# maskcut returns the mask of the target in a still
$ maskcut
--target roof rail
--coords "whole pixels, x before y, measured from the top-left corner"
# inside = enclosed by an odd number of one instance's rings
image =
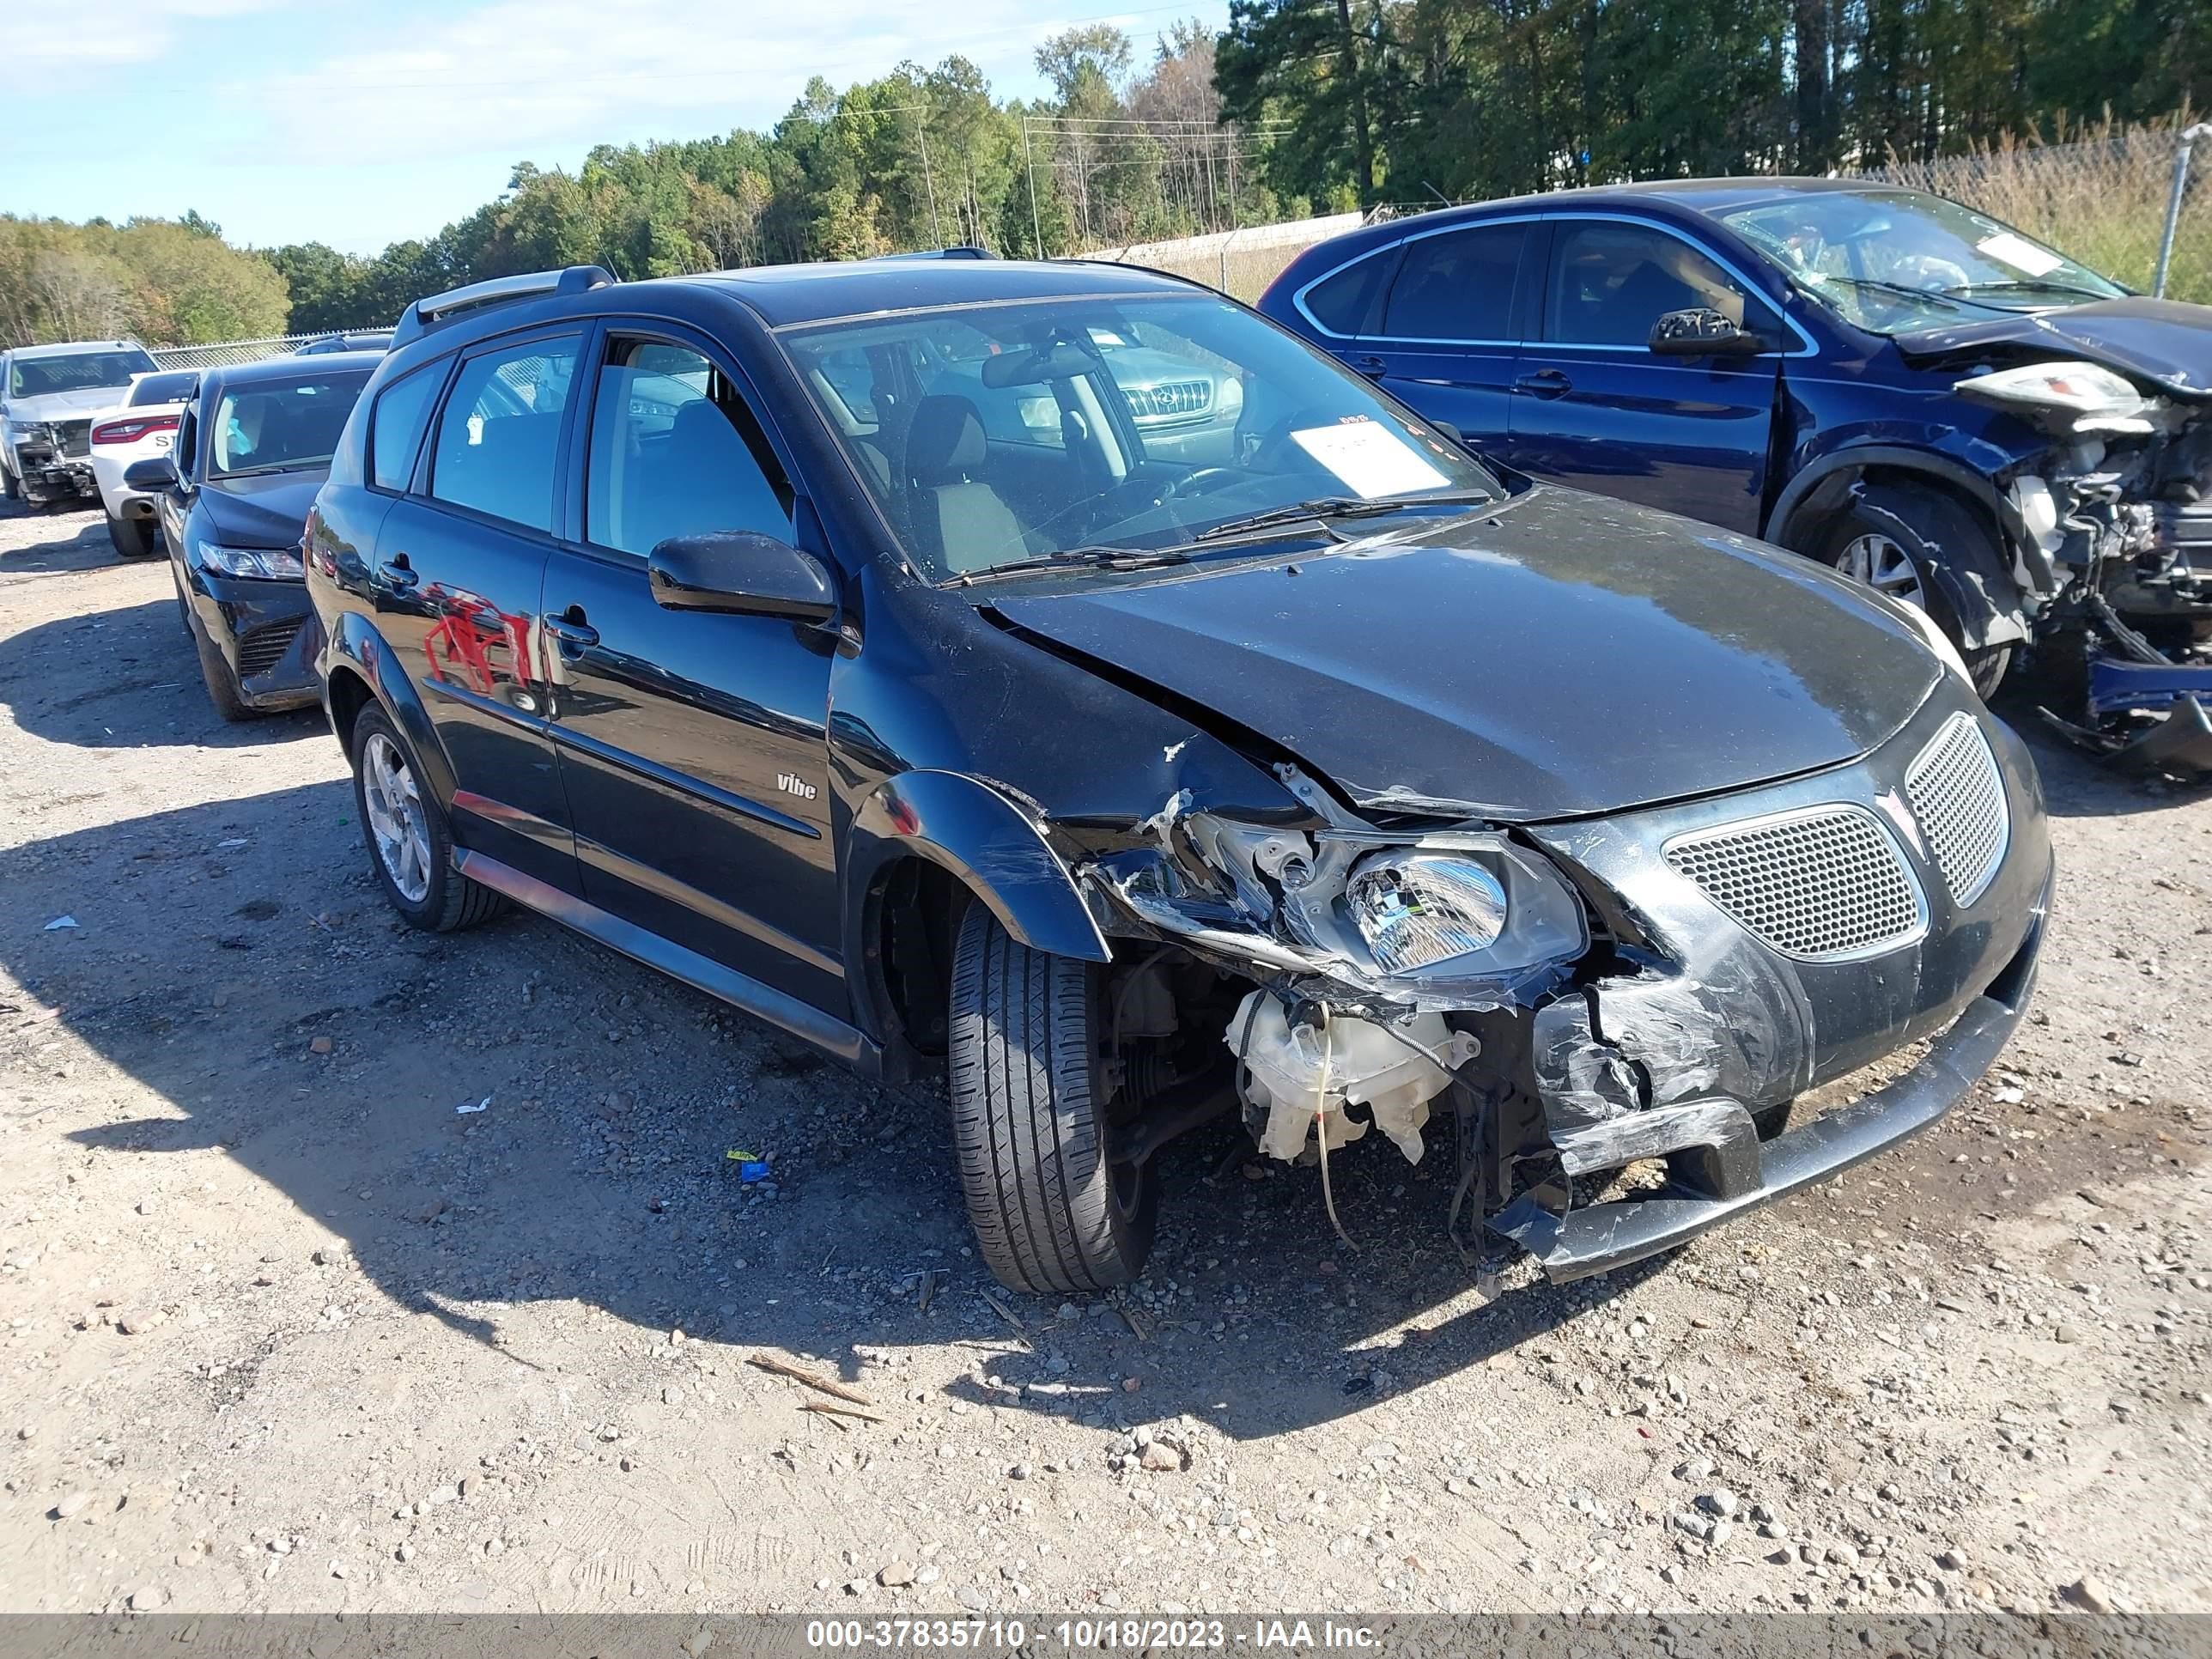
[[[442,323],[470,311],[521,299],[550,295],[570,295],[614,283],[617,279],[598,265],[575,265],[562,270],[520,274],[487,280],[416,300],[404,311],[394,327],[392,347],[396,349]]]

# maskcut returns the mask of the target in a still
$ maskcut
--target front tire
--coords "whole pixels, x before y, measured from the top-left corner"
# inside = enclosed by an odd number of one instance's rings
[[[446,817],[434,793],[424,785],[412,751],[380,708],[371,706],[358,715],[351,736],[355,795],[371,863],[390,904],[410,924],[428,932],[448,932],[476,926],[505,909],[502,896],[460,873],[453,867],[453,848]]]
[[[154,521],[149,519],[125,520],[109,511],[106,514],[107,531],[112,543],[118,553],[125,558],[140,559],[149,557],[157,550]]]
[[[259,713],[246,702],[235,675],[219,649],[196,623],[188,617],[187,622],[204,685],[216,714],[226,722],[239,723],[258,718]]]
[[[1112,1164],[1113,1128],[1099,1063],[1102,975],[1094,966],[1034,951],[1014,940],[984,905],[975,902],[963,917],[956,949],[951,1000],[950,1074],[954,1139],[969,1212],[987,1267],[1012,1290],[1053,1294],[1099,1291],[1129,1282],[1141,1271],[1153,1238],[1158,1195],[1148,1166]]]
[[[1844,574],[1927,613],[1959,649],[1977,693],[1985,700],[1994,695],[2008,672],[2013,653],[2010,644],[1971,646],[1965,642],[1958,616],[1941,586],[1927,573],[1940,558],[1961,573],[2003,572],[2007,567],[1991,535],[1961,503],[1937,491],[1908,485],[1869,484],[1858,498],[1872,513],[1853,505],[1832,525],[1813,556]]]

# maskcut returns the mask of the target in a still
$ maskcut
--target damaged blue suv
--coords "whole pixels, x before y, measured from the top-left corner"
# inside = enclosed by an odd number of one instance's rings
[[[1505,466],[1770,539],[1930,613],[1962,652],[1980,691],[1993,691],[2019,648],[2034,642],[2063,671],[2068,729],[2093,746],[2179,773],[2212,772],[2211,669],[2184,661],[2212,629],[2212,308],[2146,299],[1990,217],[1932,195],[1855,181],[1744,178],[1568,191],[1422,215],[1357,230],[1304,251],[1269,288],[1259,306]]]
[[[1763,544],[1615,501],[1492,473],[1435,425],[1265,319],[1204,289],[1141,270],[959,258],[782,268],[618,284],[591,267],[507,280],[416,301],[355,410],[307,526],[307,576],[328,719],[351,764],[369,867],[399,915],[428,930],[469,926],[520,902],[888,1080],[942,1077],[967,1202],[985,1261],[1010,1286],[1096,1291],[1139,1273],[1153,1235],[1163,1147],[1230,1115],[1275,1157],[1457,1158],[1449,1213],[1565,1279],[1637,1260],[1867,1158],[1940,1118],[1988,1067],[2027,1002],[2052,868],[2036,774],[1926,616]],[[1922,1040],[1928,1050],[1885,1087],[1790,1127],[1795,1098]],[[1665,1181],[1606,1194],[1604,1173],[1650,1159]]]

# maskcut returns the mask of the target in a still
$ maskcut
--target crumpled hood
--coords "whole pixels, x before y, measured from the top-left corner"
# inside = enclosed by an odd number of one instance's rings
[[[307,516],[326,476],[325,467],[306,471],[215,481],[201,485],[197,503],[212,533],[226,544],[266,548],[297,545],[303,538]]]
[[[1909,357],[1944,355],[1994,344],[2020,344],[2037,348],[2050,357],[2087,360],[2157,386],[2174,396],[2192,400],[2212,399],[2212,307],[2135,296],[2042,312],[1991,317],[1896,337],[1895,343]]]
[[[88,387],[35,397],[14,397],[5,400],[4,407],[8,418],[21,422],[63,421],[87,417],[110,410],[127,393],[128,387]]]
[[[1920,705],[1943,669],[1916,633],[1849,584],[1802,559],[1679,517],[1579,492],[1540,486],[1499,513],[1480,509],[1414,526],[1402,520],[1342,550],[1238,568],[1058,578],[1049,595],[978,589],[975,599],[1016,625],[1137,676],[1286,748],[1364,807],[1531,821],[1596,813],[1743,787],[1854,759],[1894,733]]]

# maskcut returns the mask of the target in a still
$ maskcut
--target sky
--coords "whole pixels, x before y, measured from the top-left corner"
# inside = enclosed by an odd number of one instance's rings
[[[574,167],[594,143],[690,138],[774,125],[816,74],[840,89],[912,60],[927,66],[956,53],[975,62],[1000,100],[1042,91],[1030,57],[1037,42],[1073,24],[1112,21],[1134,38],[1141,62],[1157,35],[1183,16],[1224,27],[1227,0],[1140,1],[1116,12],[1103,0],[961,0],[956,4],[871,0],[0,0],[0,212],[76,220],[202,213],[234,243],[265,246],[316,240],[355,254],[429,235],[501,192],[517,161]]]

